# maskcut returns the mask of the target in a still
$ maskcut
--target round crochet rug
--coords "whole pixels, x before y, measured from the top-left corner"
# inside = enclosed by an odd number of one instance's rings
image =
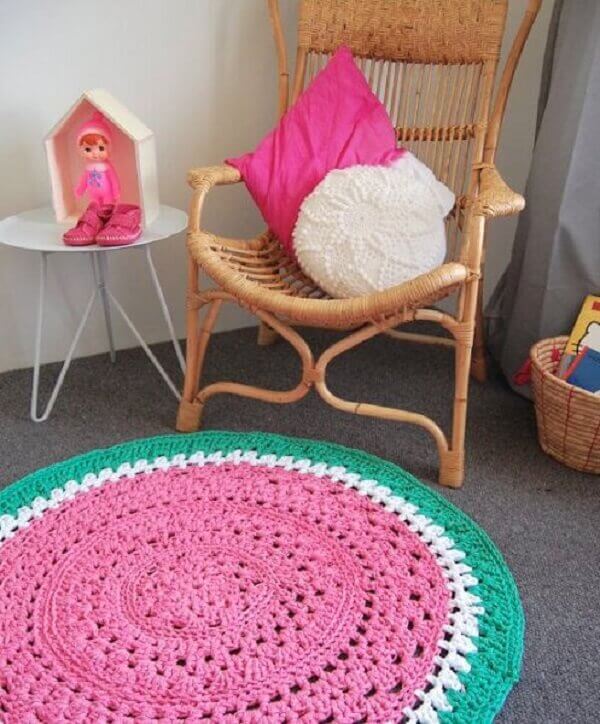
[[[29,722],[163,722],[212,720],[218,722],[491,722],[519,674],[523,640],[523,616],[515,584],[501,556],[486,534],[459,510],[395,465],[363,453],[331,444],[268,435],[210,432],[186,436],[176,435],[138,441],[83,455],[32,474],[0,492],[0,720],[6,724]]]

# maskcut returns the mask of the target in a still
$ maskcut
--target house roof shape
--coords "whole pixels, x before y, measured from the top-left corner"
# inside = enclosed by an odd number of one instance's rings
[[[134,141],[141,141],[153,135],[151,130],[143,123],[128,109],[119,101],[107,91],[103,89],[93,89],[84,92],[71,106],[64,116],[54,126],[46,136],[46,140],[58,134],[82,102],[86,101],[99,111],[121,131]]]

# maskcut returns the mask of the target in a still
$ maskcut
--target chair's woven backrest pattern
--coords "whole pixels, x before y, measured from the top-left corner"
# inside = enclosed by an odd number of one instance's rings
[[[454,65],[420,64],[363,58],[356,59],[374,91],[384,104],[397,131],[398,144],[412,152],[432,169],[436,176],[450,187],[459,199],[459,203],[447,223],[448,259],[458,259],[462,208],[460,201],[467,192],[471,179],[471,165],[474,160],[481,160],[488,111],[483,92],[484,80],[484,63]],[[326,64],[331,54],[310,52],[306,55],[304,81],[305,87]]]
[[[411,62],[440,63],[467,63],[498,59],[502,40],[508,0],[303,0],[300,10],[298,44],[307,51],[330,53],[342,44],[348,45],[356,56]]]
[[[299,24],[299,64],[295,86],[296,94],[325,66],[332,53],[343,43],[351,48],[371,87],[384,104],[397,131],[398,143],[410,150],[433,170],[435,174],[451,188],[459,199],[468,191],[472,161],[481,161],[493,81],[504,30],[507,2],[502,0],[302,0]],[[456,258],[459,244],[461,204],[448,222],[449,258]]]

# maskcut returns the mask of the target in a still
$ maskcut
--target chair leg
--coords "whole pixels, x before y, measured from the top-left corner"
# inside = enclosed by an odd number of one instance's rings
[[[246,384],[233,382],[216,382],[201,388],[193,403],[198,405],[199,415],[208,400],[218,394],[231,394],[272,403],[283,404],[296,402],[308,394],[314,383],[314,357],[308,345],[298,332],[285,322],[266,312],[257,310],[256,315],[294,348],[300,357],[302,368],[301,380],[294,388],[286,390],[274,390],[266,388],[261,388]]]
[[[439,481],[441,485],[457,488],[463,486],[465,470],[464,462],[465,458],[465,439],[467,412],[468,389],[470,373],[473,342],[472,341],[472,334],[468,334],[469,326],[465,326],[467,333],[462,335],[456,340],[455,353],[455,386],[453,406],[452,434],[450,448],[440,455],[440,466]],[[470,326],[473,330],[473,323],[465,323]]]
[[[199,332],[198,323],[198,317],[200,310],[192,301],[192,297],[198,290],[198,266],[190,256],[188,262],[188,307],[186,317],[186,367],[183,390],[176,421],[176,430],[183,432],[191,432],[197,430],[199,426],[199,415],[194,404],[195,397],[197,393]]]
[[[340,355],[395,326],[401,321],[401,315],[397,318],[391,318],[381,324],[364,326],[327,348],[318,359],[315,369],[315,388],[324,401],[333,407],[346,412],[399,422],[404,422],[422,427],[432,436],[436,443],[440,461],[440,484],[457,487],[462,483],[462,454],[456,455],[449,447],[446,437],[440,427],[430,418],[422,414],[400,409],[387,407],[369,403],[361,403],[340,398],[329,390],[326,379],[326,373],[329,363]],[[457,477],[455,469],[457,461],[460,461],[460,477]],[[466,366],[468,381],[468,362]]]
[[[261,321],[259,325],[257,340],[257,344],[260,346],[269,346],[275,343],[279,336],[276,331],[267,324]]]
[[[192,432],[198,430],[200,421],[200,416],[195,399],[198,389],[198,355],[200,334],[198,317],[200,312],[199,308],[193,307],[187,309],[186,322],[186,368],[183,391],[178,410],[176,425],[176,429],[181,432]]]
[[[202,405],[195,401],[191,402],[182,398],[179,405],[176,423],[176,431],[184,433],[195,432],[199,430],[202,416]]]
[[[199,328],[196,309],[193,321],[188,316],[188,343],[186,349],[187,354],[186,373],[182,397],[179,408],[176,427],[179,432],[193,432],[200,429],[203,405],[197,398],[207,348],[221,304],[221,300],[214,300],[210,304],[201,327]]]
[[[197,431],[200,427],[202,407],[196,398],[198,393],[200,377],[202,372],[206,350],[221,303],[220,299],[211,302],[201,327],[199,323],[199,315],[202,310],[194,302],[194,296],[198,291],[198,265],[190,258],[188,264],[188,285],[189,303],[186,321],[186,370],[182,395],[177,416],[176,429],[181,432],[190,432]]]
[[[472,358],[471,363],[471,375],[477,381],[483,384],[487,379],[487,366],[485,340],[483,305],[483,279],[481,279],[478,286],[477,303],[475,321],[475,327]]]

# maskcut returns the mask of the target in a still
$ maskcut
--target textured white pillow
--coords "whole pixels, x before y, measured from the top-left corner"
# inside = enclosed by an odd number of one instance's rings
[[[333,297],[352,297],[383,290],[429,271],[442,263],[446,253],[445,217],[453,207],[455,199],[451,191],[435,177],[431,170],[408,152],[390,166],[355,166],[345,169],[331,171],[303,201],[294,231],[294,248],[301,267],[321,288]]]

